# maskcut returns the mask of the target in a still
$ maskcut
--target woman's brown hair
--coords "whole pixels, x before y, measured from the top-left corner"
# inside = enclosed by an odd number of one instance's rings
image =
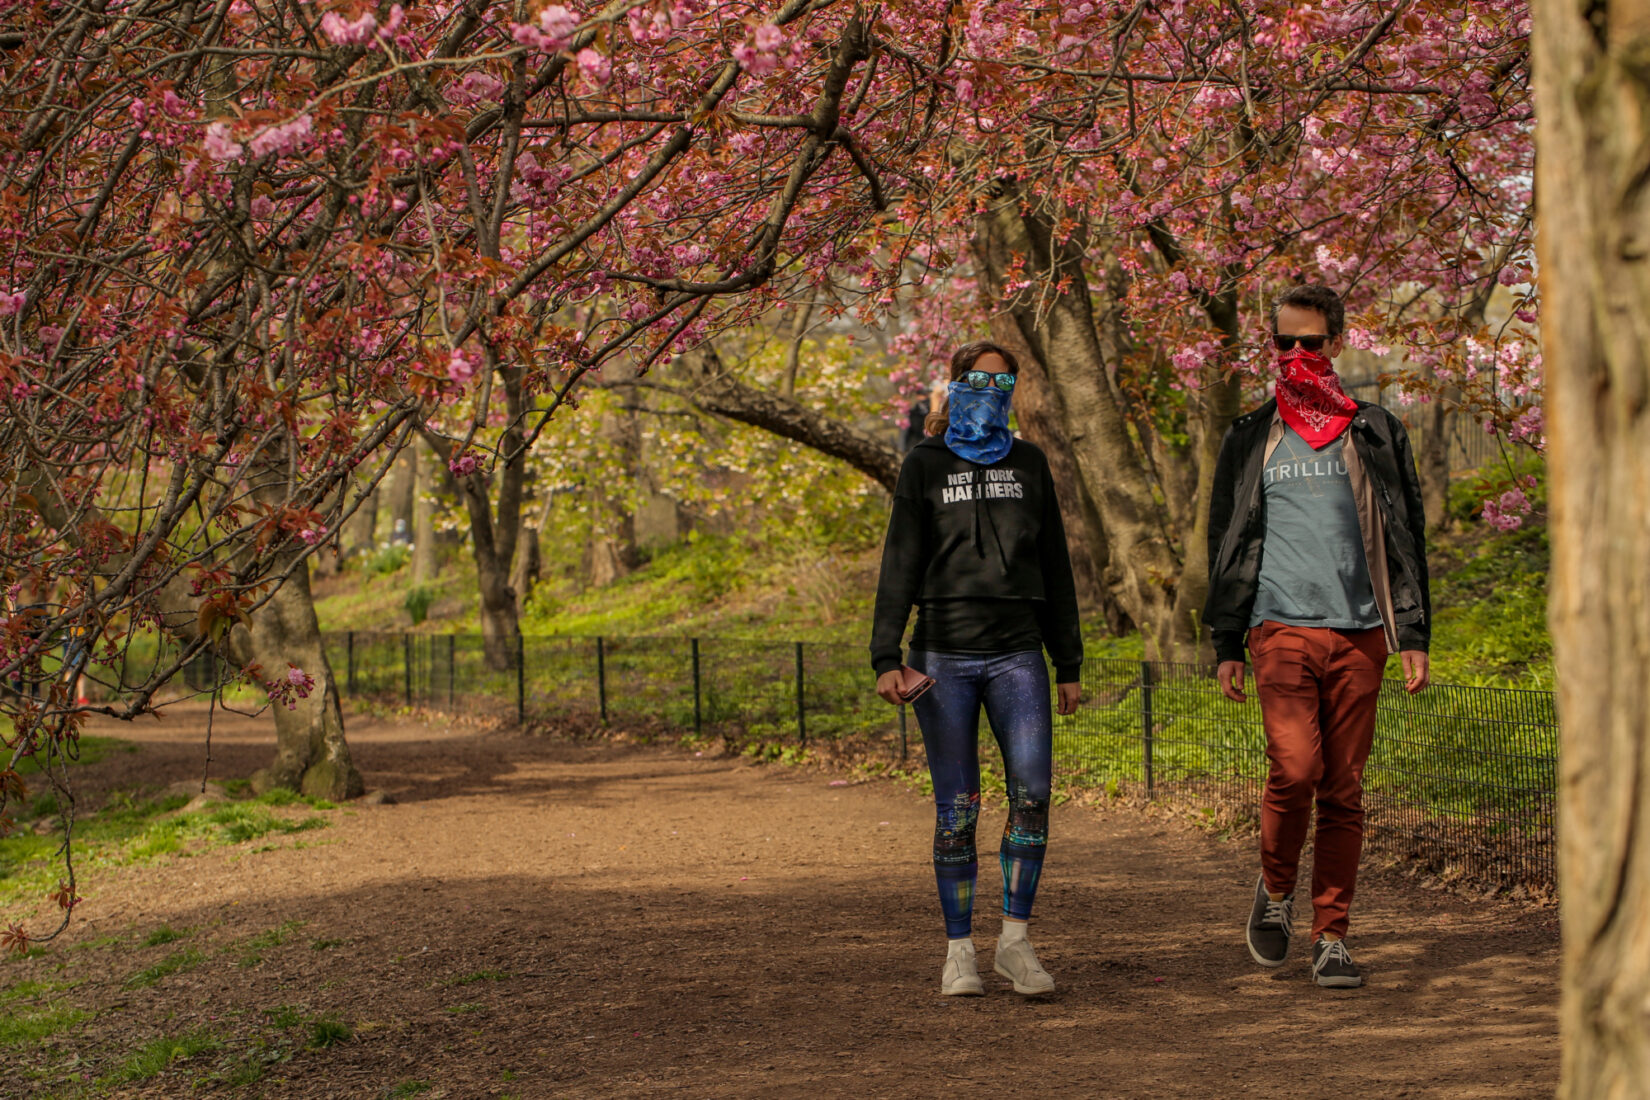
[[[1012,353],[1000,345],[987,341],[976,341],[960,346],[953,354],[950,372],[950,381],[956,382],[972,369],[980,358],[987,354],[996,354],[1005,361],[1009,373],[1017,376],[1019,369],[1017,360]],[[924,431],[929,436],[943,435],[949,427],[949,403],[947,398],[942,400],[940,408],[929,413],[924,422]]]

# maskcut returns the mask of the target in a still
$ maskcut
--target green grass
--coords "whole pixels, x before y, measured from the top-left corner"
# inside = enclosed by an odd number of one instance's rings
[[[52,997],[69,988],[69,983],[32,980],[25,980],[0,991],[0,1048],[35,1045],[90,1018],[91,1014]]]
[[[384,1092],[383,1096],[397,1100],[418,1095],[430,1091],[434,1086],[430,1083],[418,1080],[406,1080],[398,1083]]]
[[[336,1016],[329,1014],[309,1021],[307,1045],[312,1049],[322,1049],[350,1039],[353,1034],[351,1027]]]
[[[49,1001],[38,1005],[11,1003],[0,1012],[0,1048],[35,1045],[90,1018],[91,1014],[66,1003]]]
[[[150,933],[144,940],[144,946],[151,947],[164,945],[184,938],[187,933],[177,931],[167,926],[161,926]]]
[[[127,978],[123,984],[125,989],[137,989],[153,986],[167,976],[194,968],[204,960],[204,954],[195,948],[187,948],[168,956],[159,962],[136,972]]]
[[[207,1031],[194,1031],[178,1037],[162,1037],[145,1044],[131,1055],[116,1069],[98,1080],[98,1086],[107,1087],[147,1080],[159,1074],[177,1062],[186,1061],[200,1054],[222,1048],[224,1041]]]
[[[488,1006],[475,1002],[466,1002],[445,1007],[445,1012],[454,1015],[466,1015],[486,1011]]]
[[[510,973],[492,969],[483,969],[452,979],[444,984],[451,986],[461,986],[485,981],[494,982],[506,980],[511,977]]]
[[[276,927],[248,938],[240,947],[242,953],[238,965],[243,968],[258,966],[263,960],[263,952],[271,950],[288,942],[298,930],[304,926],[305,922],[300,920],[289,920]]]
[[[228,803],[191,813],[177,813],[190,799],[184,794],[156,800],[131,791],[111,792],[102,808],[88,815],[83,807],[75,829],[76,862],[82,877],[103,868],[151,861],[197,847],[241,843],[271,834],[288,835],[326,827],[327,819],[316,814],[297,819],[275,811],[301,803],[323,810],[332,806],[323,800],[305,798],[287,793]],[[0,840],[0,906],[38,897],[51,889],[63,873],[57,853],[62,837],[56,832],[40,835],[22,830]],[[120,742],[110,741],[100,751],[115,751]]]

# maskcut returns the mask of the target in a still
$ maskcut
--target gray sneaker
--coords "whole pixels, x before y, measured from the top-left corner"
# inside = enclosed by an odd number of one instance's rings
[[[1246,941],[1250,953],[1255,962],[1263,967],[1274,968],[1284,965],[1292,933],[1294,894],[1290,894],[1278,901],[1271,900],[1263,875],[1258,881],[1251,913],[1247,922]]]
[[[1041,995],[1051,993],[1055,987],[1054,980],[1041,966],[1028,939],[1021,939],[1008,944],[999,941],[994,957],[994,969],[996,973],[1010,980],[1015,992],[1025,995]]]
[[[1362,985],[1363,979],[1342,940],[1327,941],[1321,938],[1313,941],[1312,950],[1313,959],[1312,972],[1313,978],[1319,986],[1329,988],[1355,988]]]
[[[979,996],[985,993],[983,983],[978,973],[974,947],[971,942],[962,947],[950,950],[943,968],[941,994],[947,996]]]

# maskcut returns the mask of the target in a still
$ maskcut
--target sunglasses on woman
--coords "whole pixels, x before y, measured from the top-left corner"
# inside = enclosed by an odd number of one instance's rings
[[[1279,334],[1275,333],[1272,338],[1277,350],[1281,352],[1290,351],[1297,343],[1306,350],[1312,352],[1320,352],[1330,338],[1325,335],[1301,335]]]
[[[980,370],[970,370],[964,374],[960,380],[966,382],[973,390],[983,390],[993,385],[998,389],[1004,392],[1012,392],[1015,386],[1016,376],[1010,373],[992,373]]]

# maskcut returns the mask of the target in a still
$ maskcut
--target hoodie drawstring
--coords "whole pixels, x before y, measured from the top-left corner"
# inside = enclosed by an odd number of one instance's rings
[[[973,469],[973,480],[971,484],[974,507],[972,539],[977,553],[982,560],[986,556],[981,527],[982,498],[984,484],[980,478],[981,467],[975,465]],[[1007,577],[1006,554],[1001,544],[1000,536],[989,509],[985,509],[986,522],[990,525],[998,556],[998,568],[1001,576]]]

